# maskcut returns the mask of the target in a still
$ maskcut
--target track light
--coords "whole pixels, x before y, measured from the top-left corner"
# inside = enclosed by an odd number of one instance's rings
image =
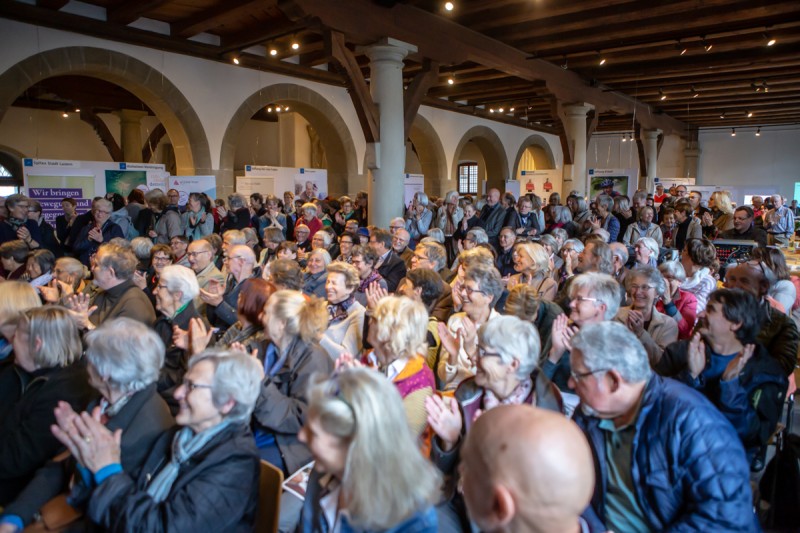
[[[622,142],[624,143],[627,142],[627,134],[623,134],[621,141]]]
[[[456,75],[455,71],[454,71],[450,73],[448,77],[447,82],[450,85],[454,85],[455,81]]]
[[[713,45],[709,43],[705,40],[705,36],[703,36],[702,39],[702,44],[704,48],[705,51],[708,52],[712,49]]]
[[[735,128],[732,128],[731,136],[734,137],[736,136],[736,133]]]
[[[508,111],[513,113],[515,111],[515,107],[511,107],[508,109],[510,110]]]
[[[763,34],[766,41],[766,46],[770,47],[776,44],[777,40],[770,35],[771,34],[765,32],[764,34]]]
[[[235,65],[239,65],[240,63],[240,61],[238,57],[233,57],[232,61]]]
[[[769,92],[769,87],[766,81],[764,81],[762,85],[765,93]]]
[[[495,113],[495,112],[494,108],[490,108],[489,111],[491,113]]]
[[[75,111],[75,113],[80,113],[81,110],[78,108],[76,108]]]
[[[67,118],[69,117],[68,113],[64,112],[63,114],[62,112],[62,116],[63,118]]]
[[[660,87],[659,90],[660,100],[662,101],[666,100],[667,96],[663,91],[662,87],[661,89]]]
[[[597,51],[598,61],[599,66],[603,66],[606,62],[606,58],[604,57],[600,51]]]
[[[693,98],[697,98],[699,96],[699,92],[696,89],[694,85],[692,85],[691,88],[691,93]]]
[[[747,118],[751,118],[753,116],[753,112],[746,111],[746,114]]]
[[[499,113],[504,113],[504,108],[502,107],[501,106],[498,110]]]
[[[291,49],[297,51],[295,50],[299,50],[300,46],[299,42],[295,39],[293,37],[291,44]]]
[[[761,135],[761,129],[762,128],[758,127],[756,132],[755,135],[755,136],[760,137]]]
[[[720,119],[725,119],[726,114],[727,113],[723,110],[720,115]]]
[[[266,110],[267,110],[268,113],[271,113],[273,110],[274,109],[270,106],[268,106]]]
[[[278,52],[278,50],[273,46],[274,47],[270,47],[269,52],[270,56],[277,56]]]

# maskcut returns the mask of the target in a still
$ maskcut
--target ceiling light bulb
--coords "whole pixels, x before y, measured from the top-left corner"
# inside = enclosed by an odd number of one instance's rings
[[[281,106],[276,106],[276,112],[281,112]]]
[[[680,53],[681,56],[687,53],[688,49],[687,48],[683,48]]]
[[[751,118],[753,116],[753,112],[746,112],[746,114],[747,118]]]
[[[75,113],[80,113],[81,110],[78,108],[76,108],[75,111]]]
[[[273,108],[271,107],[267,107],[267,112],[271,113],[273,110]]]
[[[776,39],[766,34],[765,35],[766,39],[767,37],[767,41],[766,46],[772,46],[777,43]]]
[[[232,60],[232,61],[235,65],[239,65],[240,63],[240,59],[239,61],[238,57],[234,57]]]
[[[666,94],[662,91],[664,90],[660,88],[659,89],[660,100],[663,101],[667,98]]]
[[[277,49],[273,48],[272,47],[269,51],[269,54],[272,56],[276,56],[278,53]]]
[[[756,136],[761,136],[761,129],[762,128],[758,127],[756,132],[755,135]]]
[[[496,111],[492,108],[490,108],[489,111],[490,113],[494,113]]]
[[[693,94],[693,98],[697,98],[699,95],[699,93],[698,92],[694,92]]]
[[[509,112],[513,112],[515,111],[515,107],[510,107],[509,110]]]
[[[662,94],[660,98],[661,101],[662,99],[662,101],[666,99],[667,97],[666,95]]]
[[[502,107],[500,107],[498,111],[501,113],[505,112],[504,111],[504,108]]]
[[[601,58],[600,62],[599,63],[600,66],[602,66],[606,63],[606,59],[605,58]]]
[[[300,47],[299,43],[298,42],[294,42],[291,44],[291,48],[294,50],[298,50]]]
[[[453,77],[452,76],[448,78],[447,82],[449,85],[453,85],[455,81]]]
[[[724,110],[720,115],[720,119],[724,119],[726,114]]]
[[[453,11],[454,7],[454,4],[455,3],[447,1],[444,6],[446,11]]]
[[[64,112],[63,114],[62,112],[62,116],[63,118],[67,118],[69,117],[68,113]]]
[[[736,135],[736,133],[735,128],[732,128],[731,136],[735,137]]]
[[[627,135],[625,134],[623,134],[621,141],[622,143],[627,142]]]
[[[289,111],[289,106],[284,106],[284,111],[287,112]]]

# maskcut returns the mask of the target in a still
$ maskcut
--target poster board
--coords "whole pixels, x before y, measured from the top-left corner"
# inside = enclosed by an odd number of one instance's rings
[[[625,195],[630,197],[637,191],[638,173],[638,169],[609,169],[591,168],[588,170],[589,186],[588,194],[592,200],[604,192],[604,185],[610,184],[612,188],[612,196]]]
[[[328,182],[327,169],[296,168],[252,165],[246,165],[244,178],[272,178],[271,193],[282,198],[284,192],[289,191],[307,201],[313,197],[324,200],[328,195]],[[270,180],[242,181],[237,180],[237,192],[245,193],[245,189],[265,194],[264,190],[269,191]],[[240,182],[242,189],[238,188]]]
[[[237,176],[235,186],[236,192],[244,195],[248,197],[252,194],[259,193],[266,197],[268,195],[275,195],[275,186],[276,178],[271,176]]]
[[[180,193],[179,205],[184,206],[188,201],[189,194],[195,192],[204,193],[213,201],[216,197],[216,178],[212,175],[204,176],[170,176],[165,179],[167,189],[175,189]]]
[[[522,194],[532,193],[546,200],[553,192],[558,193],[563,196],[563,175],[561,170],[555,169],[543,169],[539,170],[521,170],[519,180]]]
[[[420,174],[414,174],[406,173],[404,176],[404,207],[407,209],[413,201],[414,194],[417,192],[424,192],[424,175]]]
[[[509,193],[513,194],[514,198],[519,199],[521,191],[521,183],[517,180],[507,180],[505,183],[505,193]]]
[[[295,170],[293,177],[294,190],[295,198],[299,198],[307,202],[313,199],[325,199],[328,195],[328,182],[326,169],[318,169],[300,168]]]

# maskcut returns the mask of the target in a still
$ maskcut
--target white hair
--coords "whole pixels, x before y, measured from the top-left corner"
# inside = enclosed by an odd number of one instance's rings
[[[190,369],[202,361],[209,361],[215,366],[215,372],[211,385],[212,401],[215,407],[219,408],[232,399],[235,403],[234,407],[224,416],[226,420],[249,422],[250,417],[260,393],[264,370],[260,362],[255,358],[242,352],[225,350],[206,350],[190,358],[188,365]]]
[[[613,321],[607,321],[583,326],[571,340],[572,348],[582,354],[584,364],[589,371],[594,372],[614,369],[627,383],[639,383],[648,380],[652,371],[647,353],[642,344],[632,332],[623,324]]]
[[[159,277],[160,281],[170,293],[181,292],[180,304],[183,305],[197,297],[200,291],[199,286],[195,272],[189,268],[181,265],[168,265],[162,269]]]
[[[519,367],[517,371],[517,378],[524,379],[529,377],[532,371],[538,366],[541,349],[541,341],[537,330],[530,322],[522,320],[515,316],[498,316],[482,325],[478,332],[479,338],[483,345],[497,352],[504,365],[510,365],[514,359],[519,360]]]

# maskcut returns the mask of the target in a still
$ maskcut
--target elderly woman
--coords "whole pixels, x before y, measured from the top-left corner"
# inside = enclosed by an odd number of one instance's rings
[[[318,207],[313,203],[309,202],[303,204],[301,210],[301,216],[298,217],[295,226],[295,233],[297,236],[299,226],[303,225],[307,226],[308,231],[306,238],[312,238],[323,226],[322,222],[318,217]],[[297,237],[298,246],[301,243],[299,235]]]
[[[151,262],[151,252],[154,245],[151,239],[147,237],[136,237],[131,242],[131,247],[137,260],[136,270],[143,273],[149,270]]]
[[[429,201],[428,196],[423,192],[419,191],[414,194],[411,206],[410,205],[405,215],[406,223],[406,230],[408,231],[413,242],[417,242],[427,234],[432,222],[433,214],[428,208]]]
[[[566,231],[569,238],[573,238],[579,233],[578,228],[572,220],[572,214],[568,207],[564,206],[552,206],[551,209],[552,219],[552,223],[547,226],[546,231],[549,233],[558,228],[562,228]]]
[[[470,354],[474,354],[475,348],[478,340],[476,332],[480,326],[500,316],[494,308],[503,291],[502,279],[496,268],[478,263],[466,268],[463,281],[459,288],[459,297],[462,311],[452,315],[446,325],[440,323],[438,327],[442,346],[445,350],[440,358],[437,374],[445,390],[455,390],[461,381],[475,375],[475,366]]]
[[[631,303],[630,307],[621,307],[615,319],[627,326],[630,331],[635,334],[644,347],[653,366],[657,364],[667,345],[678,340],[678,325],[675,319],[660,312],[656,307],[656,302],[664,295],[668,288],[658,269],[651,267],[641,267],[630,271],[625,280],[625,286]]]
[[[87,413],[96,413],[106,419],[105,426],[111,431],[123,430],[120,446],[120,457],[123,470],[138,472],[156,440],[175,423],[166,404],[156,391],[156,382],[164,357],[164,346],[154,331],[138,321],[121,318],[108,321],[87,335],[86,357],[89,382],[101,395],[100,401],[87,409]],[[55,497],[69,497],[69,505],[84,513],[95,486],[90,478],[82,476],[73,457],[63,461],[50,461],[38,471],[33,479],[14,501],[5,508],[0,530],[7,524],[14,524],[20,527],[29,525],[36,520],[37,512],[41,517],[39,527],[45,528],[44,523],[50,523],[49,509],[42,507]],[[68,430],[78,416],[69,404],[62,401],[55,410],[56,421],[63,432]],[[85,525],[71,522],[70,530],[84,530]]]
[[[578,239],[567,239],[561,249],[559,254],[563,262],[562,267],[557,270],[557,280],[560,287],[568,278],[573,276],[577,267],[579,254],[584,250],[585,246],[583,242]]]
[[[465,218],[465,211],[459,205],[459,193],[455,190],[451,190],[446,193],[444,200],[444,206],[438,210],[435,223],[435,227],[442,230],[445,238],[444,244],[446,248],[448,256],[448,263],[452,263],[457,253],[457,239],[453,238],[457,233],[462,220]],[[472,211],[472,217],[474,214],[474,208]]]
[[[136,286],[143,290],[155,307],[155,289],[158,284],[161,272],[166,267],[172,265],[175,259],[174,253],[169,245],[165,244],[155,244],[150,251],[150,268],[144,273],[138,270],[134,272],[132,280]]]
[[[695,295],[697,299],[697,311],[698,315],[704,311],[709,295],[716,287],[716,280],[711,273],[711,268],[716,260],[716,250],[713,243],[705,239],[688,239],[681,254],[681,263],[684,268],[687,278],[682,284],[681,288]]]
[[[89,223],[81,229],[72,245],[72,250],[78,257],[84,265],[89,266],[91,257],[98,252],[99,246],[113,238],[119,237],[124,238],[125,236],[120,226],[110,220],[113,208],[111,202],[105,199],[99,199],[93,202],[91,214],[93,222]],[[166,239],[167,244],[170,239]]]
[[[167,209],[168,203],[168,198],[161,189],[153,189],[144,194],[148,208],[140,211],[136,224],[136,228],[140,235],[151,238],[155,244],[168,244],[173,236],[185,234],[180,214],[172,209]]]
[[[212,233],[214,229],[214,220],[210,205],[206,204],[207,197],[201,193],[191,193],[188,198],[185,211],[182,216],[182,223],[185,232],[184,235],[192,241],[202,238]]]
[[[635,257],[634,268],[645,267],[656,267],[660,249],[658,244],[654,239],[647,237],[641,237],[635,242],[634,246]]]
[[[691,292],[681,289],[681,285],[687,278],[682,264],[677,261],[666,261],[658,267],[666,284],[666,289],[664,293],[656,304],[656,310],[671,317],[678,323],[678,340],[685,340],[690,338],[697,318],[697,299]]]
[[[192,357],[183,383],[174,393],[181,407],[176,420],[177,426],[161,435],[146,458],[137,478],[133,478],[120,462],[119,438],[92,417],[84,414],[67,430],[53,430],[88,472],[98,488],[93,492],[88,509],[90,519],[107,530],[124,531],[250,531],[254,523],[258,496],[259,462],[249,425],[250,416],[258,393],[262,370],[256,359],[242,353],[208,351]]]
[[[264,246],[259,257],[259,265],[265,265],[277,258],[277,251],[282,242],[286,242],[283,232],[280,228],[274,227],[268,227],[263,229],[263,236],[262,241]]]
[[[628,246],[633,246],[640,238],[647,237],[656,241],[659,247],[663,246],[663,236],[660,225],[653,223],[655,212],[654,207],[646,206],[638,210],[637,221],[629,225],[626,230],[622,242]]]
[[[553,262],[552,268],[557,271],[561,269],[563,265],[563,261],[559,254],[561,246],[555,236],[550,234],[545,234],[540,237],[539,244],[544,247],[546,252]]]
[[[339,262],[332,262],[327,267],[327,275],[324,288],[327,298],[328,326],[320,340],[320,344],[327,352],[331,359],[335,360],[343,353],[358,354],[362,347],[362,333],[364,325],[365,307],[355,300],[355,291],[359,286],[360,280],[358,271],[355,266]]]
[[[792,317],[792,312],[797,296],[797,292],[796,287],[790,279],[790,271],[786,263],[785,257],[782,251],[778,248],[771,246],[764,248],[758,247],[753,250],[752,259],[756,261],[763,261],[773,272],[777,281],[773,284],[768,293],[768,297],[773,300],[773,307],[782,307],[784,312],[788,315]],[[779,306],[774,304],[775,301]]]
[[[0,363],[0,374],[6,370],[5,363],[12,351],[12,343],[19,313],[41,306],[42,302],[34,288],[27,283],[20,281],[8,281],[0,283],[0,300]],[[7,396],[10,387],[0,387],[0,398],[16,400],[18,396]],[[2,409],[8,407],[8,402],[0,400],[0,418],[2,418]],[[6,362],[13,363],[13,357]],[[17,393],[22,391],[17,385]]]
[[[336,261],[344,262],[350,264],[352,261],[352,255],[354,247],[357,243],[357,234],[350,232],[343,232],[338,238],[339,252],[340,252],[336,259]]]
[[[304,273],[304,282],[303,291],[306,295],[315,296],[322,298],[326,298],[326,279],[327,273],[326,269],[331,262],[330,254],[325,249],[316,249],[309,253],[306,266]]]
[[[61,451],[59,441],[50,433],[50,426],[55,423],[54,408],[64,401],[77,410],[83,410],[96,393],[89,385],[85,368],[76,362],[81,357],[82,349],[78,327],[66,308],[50,306],[30,309],[19,315],[12,343],[22,394],[12,406],[1,408],[7,410],[0,422],[0,505],[4,506],[13,501],[39,468]]]
[[[433,506],[439,497],[440,475],[420,451],[417,440],[405,420],[400,396],[388,380],[368,369],[349,369],[326,381],[314,385],[309,392],[308,419],[299,435],[301,441],[308,445],[315,461],[314,470],[309,481],[299,531],[335,531],[436,533],[438,527],[437,514]]]
[[[228,203],[229,209],[221,207],[216,208],[221,219],[221,232],[234,229],[241,230],[250,226],[250,214],[247,197],[239,193],[235,193],[228,196]]]
[[[351,265],[356,268],[359,278],[359,283],[355,293],[356,301],[363,306],[367,306],[367,290],[373,283],[377,283],[379,288],[383,290],[388,290],[387,284],[375,267],[379,259],[378,255],[371,247],[363,245],[353,246],[351,261]]]
[[[536,243],[524,242],[515,245],[513,256],[513,267],[517,273],[510,277],[507,285],[509,289],[520,284],[531,286],[540,298],[550,301],[554,300],[559,287],[551,275],[551,266],[549,256],[544,247]]]
[[[729,191],[714,191],[709,198],[708,205],[710,212],[704,214],[701,221],[703,229],[703,235],[713,240],[722,232],[733,230],[733,218],[734,208]]]
[[[568,197],[568,205],[572,211],[573,221],[576,225],[580,233],[584,233],[585,227],[592,213],[584,197],[580,196],[573,196],[571,206]]]
[[[614,204],[614,199],[610,196],[605,194],[597,195],[596,202],[596,214],[589,218],[590,230],[601,229],[606,230],[609,234],[608,242],[613,242],[617,240],[620,230],[620,221],[611,211]]]
[[[48,284],[53,278],[53,269],[55,265],[55,257],[50,250],[43,249],[39,249],[29,253],[26,263],[26,276],[30,284],[34,287],[39,287]]]
[[[326,376],[333,371],[333,362],[317,341],[327,327],[328,320],[324,302],[316,297],[307,298],[297,291],[279,290],[270,297],[262,315],[262,322],[269,344],[258,356],[262,361],[264,378],[253,415],[253,423],[256,441],[261,457],[288,474],[307,464],[311,457],[308,450],[297,438],[297,433],[306,421],[308,389],[314,374]]]

